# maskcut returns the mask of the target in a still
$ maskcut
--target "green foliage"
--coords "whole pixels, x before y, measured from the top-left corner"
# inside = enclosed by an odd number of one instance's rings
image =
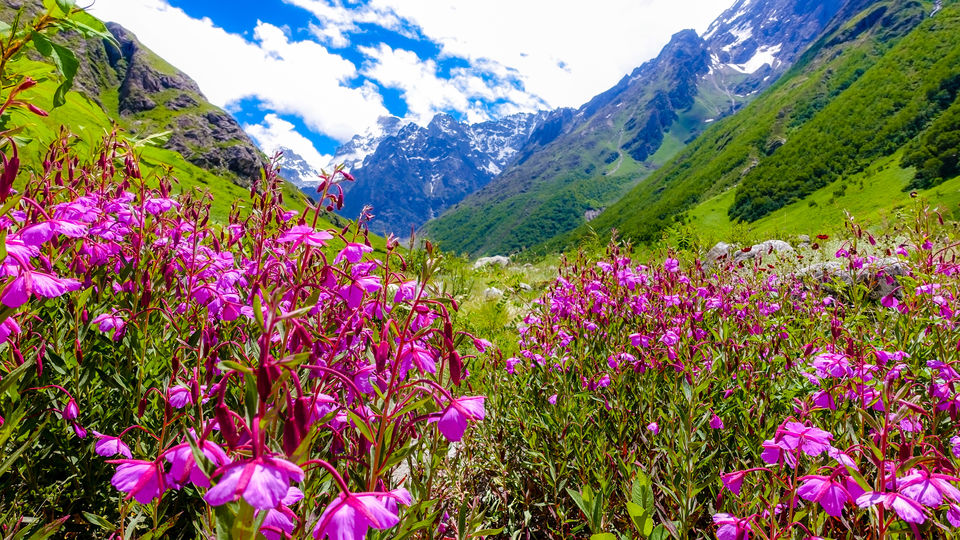
[[[935,98],[939,104],[952,97],[954,101],[945,112],[929,125],[905,150],[902,162],[903,167],[912,167],[916,169],[914,177],[904,189],[928,189],[960,174],[960,102],[956,98],[958,87],[960,83],[960,73],[951,79],[945,80],[941,85],[951,89],[940,91]]]
[[[920,3],[903,0],[876,3],[846,26],[816,42],[778,82],[738,113],[715,123],[671,161],[610,207],[589,225],[602,234],[616,228],[624,237],[643,242],[657,241],[661,231],[675,223],[674,216],[706,202],[713,211],[720,200],[725,206],[712,218],[727,228],[730,221],[741,220],[753,222],[840,180],[847,180],[847,193],[856,188],[849,178],[872,168],[868,165],[890,156],[946,113],[949,105],[951,83],[960,66],[960,7],[948,4],[937,16],[920,24],[926,10]],[[584,227],[546,243],[543,249],[556,250],[573,247],[589,231]],[[890,209],[900,202],[873,199],[868,185],[865,193],[882,208]],[[945,118],[932,132],[949,132],[949,121]],[[836,224],[834,214],[820,221]],[[786,225],[808,227],[807,220]],[[843,195],[838,183],[830,189]],[[852,197],[841,196],[835,200],[852,201]]]

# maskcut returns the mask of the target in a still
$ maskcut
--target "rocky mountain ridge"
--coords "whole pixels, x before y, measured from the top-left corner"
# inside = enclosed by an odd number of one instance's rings
[[[333,162],[346,164],[356,181],[342,185],[349,194],[341,214],[350,218],[358,217],[364,206],[371,205],[374,218],[370,225],[372,231],[379,233],[392,233],[403,236],[484,185],[497,175],[530,145],[549,138],[550,122],[555,113],[522,113],[508,116],[500,120],[471,124],[459,121],[447,114],[437,114],[426,127],[411,123],[398,127],[399,121],[396,117],[384,117],[375,132],[356,136],[337,152]]]
[[[244,186],[259,177],[267,159],[231,115],[208,102],[194,80],[165,61],[139,42],[135,35],[118,24],[109,22],[105,25],[120,47],[104,40],[83,38],[75,33],[65,32],[55,38],[71,49],[80,62],[73,89],[92,100],[134,137],[138,138],[167,132],[163,147],[177,152],[194,165]],[[42,3],[36,0],[9,0],[0,6],[1,20],[11,20],[18,9],[24,8],[28,17],[42,12]]]
[[[609,90],[593,98],[560,127],[561,134],[526,160],[519,160],[489,183],[422,229],[425,234],[448,249],[474,254],[507,253],[524,249],[581,225],[592,210],[608,206],[662,165],[717,120],[735,112],[778,79],[827,29],[860,12],[870,0],[740,0],[713,22],[702,37],[689,30],[676,33],[658,56],[631,72]]]

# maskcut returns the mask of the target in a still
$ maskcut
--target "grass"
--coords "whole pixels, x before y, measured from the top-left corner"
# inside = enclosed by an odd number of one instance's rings
[[[860,224],[886,229],[899,218],[899,211],[911,205],[910,193],[902,190],[913,176],[913,169],[899,167],[902,151],[877,161],[865,171],[827,185],[803,199],[778,210],[753,223],[739,224],[729,218],[727,210],[733,202],[735,192],[733,188],[698,205],[688,213],[688,223],[704,238],[711,237],[717,241],[726,240],[745,232],[748,238],[759,240],[834,232],[842,227],[848,213]],[[933,188],[917,192],[919,196],[929,201],[932,206],[940,208],[948,216],[952,216],[960,200],[960,176]],[[736,231],[736,227],[742,227],[745,231]]]

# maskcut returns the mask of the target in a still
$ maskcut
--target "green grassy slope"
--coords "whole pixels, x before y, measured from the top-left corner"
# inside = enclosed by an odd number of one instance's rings
[[[445,249],[474,255],[517,252],[585,223],[585,211],[605,208],[646,177],[678,150],[707,117],[715,116],[709,100],[695,102],[697,83],[708,68],[702,43],[692,32],[676,34],[660,56],[581,108],[554,139],[510,167],[499,177],[423,227],[422,232]]]
[[[715,124],[671,161],[591,223],[590,228],[605,234],[615,228],[623,235],[638,241],[654,240],[684,212],[708,200],[710,209],[691,212],[691,217],[726,223],[720,216],[756,188],[773,189],[785,196],[779,203],[750,218],[755,220],[835,183],[860,184],[853,178],[876,162],[895,153],[944,111],[914,105],[923,102],[929,89],[936,89],[960,67],[960,6],[949,4],[933,19],[922,22],[930,5],[913,1],[897,0],[876,3],[834,34],[819,41],[777,83],[738,113]],[[592,233],[586,226],[539,249],[561,249]],[[758,209],[765,203],[757,197],[750,206]],[[906,174],[895,191],[905,187],[910,175]],[[778,213],[770,218],[783,220],[786,214]],[[733,218],[744,215],[734,211]]]
[[[866,170],[818,189],[803,200],[792,203],[752,223],[739,223],[730,218],[727,210],[733,202],[734,190],[730,190],[705,201],[688,212],[686,222],[706,246],[719,241],[760,241],[772,238],[786,238],[805,234],[811,236],[822,233],[831,233],[842,227],[848,215],[861,224],[886,229],[888,225],[901,220],[901,213],[913,207],[911,192],[902,191],[915,173],[914,169],[900,166],[902,151],[879,160]],[[960,219],[960,176],[928,189],[916,191],[916,195],[941,211],[946,218]]]
[[[114,128],[115,122],[99,105],[82,94],[72,91],[67,94],[66,104],[56,109],[52,109],[53,94],[58,84],[54,69],[47,63],[32,61],[22,61],[11,67],[42,82],[24,94],[32,102],[51,113],[46,118],[23,112],[16,112],[10,122],[26,126],[22,135],[28,138],[29,142],[19,148],[27,168],[38,167],[48,146],[59,133],[61,126],[65,126],[76,136],[81,155],[91,150]],[[145,176],[161,172],[161,167],[168,166],[172,168],[174,177],[179,181],[181,191],[197,188],[210,191],[213,196],[213,218],[225,219],[233,201],[247,199],[247,190],[227,180],[214,175],[188,162],[178,153],[155,146],[145,145],[139,148]],[[291,190],[290,201],[296,207],[303,208],[302,198]]]

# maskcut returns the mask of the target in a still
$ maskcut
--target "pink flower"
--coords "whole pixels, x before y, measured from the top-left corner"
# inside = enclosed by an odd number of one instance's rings
[[[638,333],[634,333],[629,336],[632,345],[638,348],[643,347],[645,348],[649,346],[650,340],[649,336],[643,335]]]
[[[557,394],[554,394],[549,397],[548,398],[547,400],[550,404],[555,405],[557,401]]]
[[[721,479],[724,486],[738,496],[742,488],[742,484],[748,471],[744,470],[745,471],[735,471],[730,473],[722,474]]]
[[[365,253],[369,253],[373,251],[372,247],[363,244],[353,243],[347,243],[346,247],[339,252],[334,261],[335,264],[339,263],[345,259],[350,263],[358,263],[362,258]]]
[[[128,446],[118,437],[114,437],[102,434],[96,431],[92,431],[97,440],[95,447],[95,451],[99,456],[110,457],[119,454],[129,459],[132,458],[132,454]]]
[[[742,519],[726,513],[721,513],[713,515],[714,524],[718,526],[717,535],[717,540],[749,540],[749,536],[751,531],[750,522],[752,518],[750,517]]]
[[[709,423],[710,427],[713,429],[723,429],[724,427],[723,421],[714,413]]]
[[[349,284],[343,287],[339,291],[339,295],[347,304],[349,308],[354,309],[358,307],[361,303],[365,293],[372,293],[378,291],[381,287],[380,279],[376,276],[362,276],[354,280]]]
[[[71,396],[61,412],[61,415],[65,420],[72,421],[76,419],[79,413],[79,409],[77,403]]]
[[[175,207],[178,208],[180,207],[179,203],[169,198],[149,198],[144,203],[144,210],[148,213],[154,215],[158,215],[166,212]]]
[[[19,274],[4,290],[0,301],[8,307],[15,308],[19,307],[28,301],[31,295],[53,298],[81,288],[81,284],[75,279],[61,278],[48,274],[22,269]]]
[[[327,506],[313,530],[313,535],[316,540],[327,538],[331,540],[363,540],[371,527],[378,530],[390,529],[400,523],[396,510],[391,511],[384,502],[393,499],[400,502],[410,503],[402,500],[400,495],[392,493],[383,493],[365,492],[348,494],[341,493],[334,502]]]
[[[960,527],[960,508],[955,504],[950,504],[947,514],[947,518],[950,524],[955,527]]]
[[[141,504],[147,504],[160,496],[166,488],[162,466],[158,462],[128,459],[112,460],[107,462],[120,464],[111,480],[112,485],[120,491],[129,493],[126,498],[133,498]]]
[[[817,371],[818,377],[831,377],[840,378],[851,374],[849,366],[849,362],[846,355],[834,353],[824,353],[814,358],[812,364]]]
[[[282,458],[260,456],[249,460],[235,462],[221,468],[222,472],[217,484],[207,492],[204,498],[210,505],[217,506],[237,500],[242,496],[250,505],[257,509],[271,509],[276,507],[287,493],[292,482],[299,482],[303,480],[304,474],[300,467]]]
[[[122,337],[124,335],[126,323],[122,318],[113,314],[101,314],[92,320],[91,323],[97,325],[100,331],[106,333],[113,329],[113,334],[112,339],[115,341],[119,341]]]
[[[671,258],[667,258],[664,262],[664,268],[667,272],[671,273],[675,273],[679,271],[679,263],[677,259]]]
[[[943,502],[944,495],[955,502],[960,501],[960,491],[951,482],[958,482],[960,478],[937,473],[932,473],[924,469],[912,470],[907,476],[897,479],[897,484],[899,492],[925,506],[932,507],[939,507]]]
[[[317,231],[311,227],[306,225],[297,225],[286,231],[277,238],[277,243],[292,243],[291,250],[296,248],[303,243],[315,247],[325,247],[326,241],[331,239],[332,235],[326,231]]]
[[[410,343],[403,345],[398,355],[401,376],[404,376],[414,364],[422,372],[436,373],[436,361],[435,354],[423,346],[416,343]]]
[[[844,504],[848,501],[853,501],[853,499],[845,486],[831,477],[815,475],[811,475],[800,478],[803,482],[797,492],[800,497],[811,502],[818,502],[827,514],[837,518],[841,517]]]
[[[20,333],[22,330],[14,318],[9,317],[0,323],[0,343],[5,343],[11,335]]]
[[[762,444],[763,450],[761,454],[761,459],[768,464],[775,465],[783,462],[792,467],[796,467],[796,452],[792,450],[786,450],[772,440],[765,440]]]
[[[778,431],[776,440],[778,445],[787,450],[793,450],[798,449],[811,456],[816,456],[829,450],[830,446],[829,442],[834,437],[829,433],[815,427],[808,427],[796,422],[787,422]]]
[[[652,422],[645,427],[655,435],[659,433],[660,432],[660,428],[657,422]]]
[[[455,398],[440,416],[437,422],[439,431],[450,441],[460,441],[466,429],[468,420],[473,421],[483,420],[485,416],[484,396],[466,396],[468,397]]]
[[[266,515],[261,526],[260,531],[268,540],[278,540],[291,538],[295,528],[296,514],[292,511],[288,507],[300,501],[304,496],[303,492],[299,489],[291,486],[278,507],[266,511]]]
[[[884,493],[871,491],[865,493],[856,499],[856,504],[862,508],[866,508],[878,504],[883,504],[886,509],[893,509],[904,522],[921,524],[926,520],[925,510],[921,505],[912,499],[899,493],[891,492]]]
[[[677,333],[671,330],[667,330],[658,340],[668,346],[672,346],[679,342],[679,337]]]
[[[188,481],[199,487],[206,488],[210,486],[210,480],[201,468],[197,466],[193,452],[188,442],[183,442],[167,451],[164,456],[171,465],[168,475],[171,484],[177,487],[183,487]],[[216,444],[208,440],[196,443],[205,457],[218,467],[228,464],[230,460],[224,451]],[[191,434],[195,441],[196,438]]]
[[[170,388],[168,391],[168,401],[171,406],[177,409],[180,409],[188,405],[193,403],[193,400],[190,388],[183,385],[178,385]]]

